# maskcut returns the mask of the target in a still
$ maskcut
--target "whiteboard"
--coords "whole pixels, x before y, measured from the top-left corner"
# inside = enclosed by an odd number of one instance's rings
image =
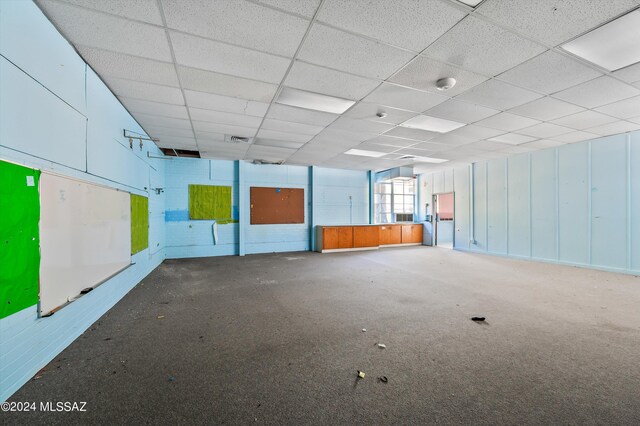
[[[39,297],[40,301],[40,315],[46,315],[79,296],[81,290],[95,286],[130,265],[131,241],[130,193],[42,172],[40,183],[41,216],[40,221],[40,236],[41,252]]]

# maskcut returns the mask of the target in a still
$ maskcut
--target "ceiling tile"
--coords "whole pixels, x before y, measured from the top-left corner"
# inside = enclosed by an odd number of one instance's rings
[[[172,60],[166,35],[164,29],[159,27],[136,22],[73,6],[67,3],[51,2],[39,2],[46,15],[64,34],[71,43],[86,46],[95,47],[141,57],[166,61]]]
[[[470,148],[479,150],[484,151],[495,151],[507,148],[510,144],[503,143],[487,140],[480,141],[474,142],[468,145]]]
[[[605,136],[623,133],[634,131],[640,129],[640,124],[633,123],[628,121],[617,121],[609,124],[587,128],[586,131],[600,135]]]
[[[545,139],[542,139],[520,145],[518,146],[525,149],[529,149],[536,150],[550,148],[559,146],[564,144],[561,142]]]
[[[184,99],[181,91],[179,88],[164,86],[153,84],[121,79],[112,77],[105,77],[104,80],[111,91],[116,95],[131,98],[180,105],[184,105]]]
[[[288,74],[284,84],[289,87],[306,90],[314,92],[347,99],[358,100],[365,96],[378,86],[380,82],[376,80],[368,79],[302,62],[296,61]]]
[[[455,78],[457,82],[455,86],[445,92],[447,96],[454,96],[463,92],[487,80],[486,77],[440,62],[421,56],[417,56],[407,65],[388,80],[397,83],[406,86],[428,91],[437,92],[436,83],[439,79],[449,77]]]
[[[118,98],[129,111],[133,113],[140,113],[160,116],[165,117],[184,119],[188,119],[186,107],[182,105],[174,105],[156,102],[153,102],[119,96]]]
[[[518,106],[542,97],[542,95],[499,81],[495,80],[489,80],[457,96],[456,99],[463,100],[473,103],[487,106],[495,109],[504,110]]]
[[[306,143],[302,142],[286,141],[272,139],[256,138],[253,144],[260,145],[287,148],[293,149],[297,149],[303,146]]]
[[[267,117],[279,120],[321,126],[327,126],[336,119],[338,115],[329,113],[298,108],[274,103],[269,109]]]
[[[597,108],[596,107],[596,111],[619,118],[624,119],[631,118],[637,116],[640,112],[640,96],[635,97],[616,102]]]
[[[171,63],[157,61],[83,46],[78,46],[78,50],[85,61],[102,77],[109,76],[163,85],[175,87],[179,87],[179,84],[174,65]]]
[[[277,56],[233,46],[218,42],[204,39],[189,35],[173,32],[170,32],[177,63],[181,65],[208,70],[225,74],[279,84],[289,66],[290,60]]]
[[[265,114],[270,104],[213,94],[186,90],[184,92],[189,107],[196,108],[208,109],[216,111],[229,112],[256,116],[261,117]]]
[[[487,139],[505,133],[505,131],[484,127],[473,124],[471,124],[452,131],[450,134],[456,134],[462,136],[468,137],[474,139]]]
[[[167,27],[221,41],[270,53],[292,57],[297,49],[309,25],[309,21],[253,3],[244,1],[227,1],[193,0],[188,2],[171,0],[162,0]]]
[[[593,108],[607,104],[634,96],[640,95],[640,90],[632,86],[626,84],[607,76],[603,76],[554,94],[553,97],[560,99],[588,108]]]
[[[262,129],[258,132],[257,137],[265,139],[270,139],[286,141],[294,142],[305,143],[311,140],[315,136],[313,135],[302,134]]]
[[[489,108],[453,99],[450,99],[426,111],[425,114],[431,116],[463,123],[470,123],[475,122],[496,114],[501,111]]]
[[[499,75],[499,79],[525,88],[543,93],[550,94],[592,79],[602,75],[603,74],[578,62],[565,55],[552,51],[546,51],[546,52]]]
[[[568,133],[550,138],[557,141],[565,143],[571,143],[589,140],[598,138],[600,136],[595,134],[582,131],[573,131],[575,132]]]
[[[194,150],[198,150],[196,139],[192,137],[188,138],[173,136],[164,136],[157,141],[156,145],[163,148],[183,149]]]
[[[155,126],[147,126],[143,129],[151,136],[160,138],[164,136],[181,137],[188,138],[192,138],[194,135],[192,128],[190,127],[187,129],[169,127]]]
[[[328,0],[324,4],[319,14],[318,19],[338,27],[361,34],[418,52],[424,49],[453,26],[457,22],[464,17],[465,13],[443,2],[431,0],[422,1],[408,0],[378,1],[374,2],[363,0]]]
[[[288,132],[302,134],[315,135],[324,129],[324,126],[317,126],[306,124],[278,120],[267,118],[262,125],[261,129],[272,130],[284,132]]]
[[[269,161],[273,161],[284,160],[286,159],[295,152],[295,149],[286,148],[282,147],[278,147],[258,145],[252,144],[247,151],[245,158],[256,159],[260,159]]]
[[[462,67],[468,70],[491,76],[496,75],[519,64],[524,61],[543,52],[545,49],[541,46],[494,25],[488,23],[469,15],[425,50],[424,54],[435,59],[448,62]]]
[[[403,138],[410,139],[418,141],[427,141],[432,139],[442,134],[440,133],[427,131],[419,129],[415,129],[403,127],[397,127],[385,133],[385,136],[391,136]]]
[[[537,150],[536,148],[532,147],[527,147],[520,145],[515,145],[507,148],[496,151],[497,152],[501,152],[507,154],[519,154],[533,151]]]
[[[367,120],[362,120],[345,117],[341,117],[331,124],[330,128],[344,129],[344,130],[356,132],[369,132],[379,134],[387,131],[393,128],[395,125]]]
[[[478,122],[477,124],[484,127],[494,128],[499,130],[508,131],[513,131],[534,125],[540,123],[540,121],[516,115],[508,113],[501,113]]]
[[[614,76],[623,80],[630,83],[634,83],[640,81],[640,62],[613,72]]]
[[[307,0],[303,1],[297,0],[257,0],[261,3],[275,7],[282,10],[300,15],[310,18],[314,15],[319,5],[321,0]]]
[[[427,142],[420,142],[407,148],[418,150],[428,151],[433,153],[434,152],[442,151],[446,149],[449,149],[448,146],[443,143],[436,143],[432,141]],[[451,147],[458,146],[455,144],[451,144]],[[423,153],[422,155],[427,155]]]
[[[207,71],[184,67],[178,67],[178,71],[180,75],[182,86],[185,89],[216,94],[250,100],[269,103],[275,95],[278,85]]]
[[[426,110],[447,100],[448,97],[432,93],[415,90],[387,83],[384,83],[364,99],[366,102],[379,104],[406,110],[417,112],[421,112]]]
[[[436,137],[428,142],[433,143],[444,144],[448,146],[456,146],[469,144],[477,140],[475,139],[466,137],[458,135],[453,134],[447,134]]]
[[[196,133],[196,137],[200,140],[202,132],[230,135],[241,137],[255,137],[257,129],[253,128],[208,122],[192,120],[194,130]]]
[[[342,129],[327,127],[315,137],[315,140],[334,145],[349,146],[353,146],[354,144],[358,144],[366,140],[371,139],[377,136],[377,133],[365,132],[352,132]]]
[[[417,115],[416,112],[407,111],[390,107],[382,106],[374,103],[360,102],[343,114],[346,117],[369,120],[393,124],[399,124]],[[377,116],[378,113],[384,113],[387,115],[382,118]]]
[[[356,36],[322,25],[316,24],[312,28],[297,57],[308,62],[367,77],[381,79],[385,79],[415,56],[409,52],[391,47],[380,43]]]
[[[477,13],[487,16],[506,26],[511,27],[523,34],[553,46],[557,45],[612,19],[613,18],[638,5],[631,0],[601,1],[586,2],[582,0],[564,0],[560,2],[555,2],[551,5],[545,0],[493,0],[485,2],[478,7]]]
[[[557,119],[552,120],[553,123],[579,130],[583,130],[589,127],[597,126],[617,121],[615,118],[592,111],[588,110]]]
[[[388,145],[384,145],[372,143],[368,141],[366,141],[356,146],[357,150],[358,149],[377,152],[381,152],[390,153],[399,149],[399,147],[395,146]]]
[[[394,137],[385,135],[381,135],[368,140],[365,142],[371,143],[393,146],[397,148],[400,147],[405,147],[411,145],[417,144],[419,141],[409,139]]]
[[[541,123],[536,125],[526,128],[518,130],[518,133],[543,139],[552,137],[567,133],[572,132],[572,129],[554,124],[550,123]]]
[[[496,142],[505,144],[516,145],[533,141],[537,138],[511,133],[506,134],[494,137],[487,140],[491,142]]]
[[[262,121],[262,117],[251,116],[244,114],[239,114],[189,107],[189,110],[192,120],[197,121],[203,121],[215,123],[246,127],[257,128],[259,127]]]
[[[150,127],[168,127],[178,129],[182,129],[191,130],[192,128],[191,121],[187,119],[183,119],[164,117],[156,115],[152,115],[141,113],[136,113],[135,116],[136,120],[145,128]]]
[[[419,149],[412,147],[408,148],[404,148],[397,151],[393,154],[405,155],[420,156],[431,156],[435,152],[437,151],[429,150]],[[441,145],[439,146],[440,150],[447,148]]]
[[[584,108],[549,97],[544,97],[529,103],[511,109],[509,112],[520,115],[544,121],[549,121],[558,118],[584,111]]]
[[[157,0],[139,0],[135,1],[127,0],[111,0],[107,1],[101,0],[61,0],[67,3],[69,3],[103,12],[121,16],[129,19],[142,21],[158,25],[162,25],[162,19],[157,4]],[[43,4],[49,1],[37,0],[37,4]]]

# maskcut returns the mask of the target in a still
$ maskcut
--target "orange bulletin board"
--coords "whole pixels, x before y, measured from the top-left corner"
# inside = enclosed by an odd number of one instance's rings
[[[304,188],[250,187],[250,204],[251,208],[250,219],[250,224],[289,224],[304,223]]]

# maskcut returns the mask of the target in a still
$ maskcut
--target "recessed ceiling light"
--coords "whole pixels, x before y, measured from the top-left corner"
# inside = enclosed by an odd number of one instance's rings
[[[461,127],[465,126],[465,123],[461,123],[429,116],[423,115],[419,115],[404,122],[400,126],[404,127],[424,130],[442,133],[445,133]]]
[[[429,157],[411,155],[407,155],[400,158],[401,159],[409,159],[414,161],[415,162],[436,163],[442,163],[447,161],[449,160]]]
[[[480,3],[484,0],[457,0],[460,2],[467,5],[473,7],[475,7]]]
[[[350,100],[323,95],[290,88],[284,87],[277,98],[276,103],[308,109],[332,113],[337,114],[341,114],[356,103]]]
[[[627,14],[589,32],[563,45],[563,49],[577,56],[611,71],[619,69],[640,61],[640,17],[640,9]]]
[[[347,151],[346,150],[345,154],[350,155],[363,156],[368,157],[379,158],[384,156],[388,154],[387,153],[372,151],[364,150],[352,149],[351,149]]]
[[[441,91],[445,91],[450,89],[455,86],[456,82],[455,78],[451,77],[445,77],[447,78],[442,78],[436,81],[436,88]]]

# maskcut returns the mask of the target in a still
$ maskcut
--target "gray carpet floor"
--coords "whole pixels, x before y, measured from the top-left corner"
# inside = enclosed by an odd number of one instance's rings
[[[11,401],[87,401],[85,413],[0,413],[5,424],[321,424],[590,424],[623,425],[640,424],[640,277],[423,247],[407,247],[365,252],[323,254],[293,253],[177,260],[167,260],[15,395]],[[487,318],[484,324],[469,320],[478,314]],[[357,379],[357,369],[366,372],[365,379]],[[377,378],[387,376],[387,384]]]

